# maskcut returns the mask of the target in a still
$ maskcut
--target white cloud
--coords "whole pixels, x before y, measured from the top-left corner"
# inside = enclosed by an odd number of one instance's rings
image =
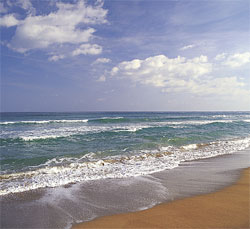
[[[188,45],[181,48],[179,49],[183,51],[189,49],[196,47],[195,46],[193,43],[192,45]]]
[[[140,60],[136,59],[131,61],[125,61],[121,63],[115,67],[111,70],[111,75],[119,75],[130,78],[132,80],[139,83],[152,85],[158,87],[162,87],[167,85],[170,79],[175,78],[197,78],[212,71],[212,64],[207,62],[207,56],[202,56],[191,59],[187,59],[179,56],[173,59],[169,58],[163,55],[156,56],[150,57],[144,60]]]
[[[206,94],[229,95],[233,96],[242,95],[244,94],[249,96],[250,94],[250,90],[247,90],[243,88],[246,85],[242,82],[238,81],[237,77],[233,76],[234,77],[223,77],[219,78],[207,79],[196,84],[193,89],[192,92],[198,94]]]
[[[116,66],[111,71],[111,75],[115,77],[131,80],[134,83],[147,85],[160,88],[165,92],[186,92],[198,95],[216,94],[219,95],[240,95],[238,94],[250,95],[250,91],[245,89],[244,88],[245,84],[239,81],[237,77],[222,77],[218,78],[212,77],[210,75],[213,69],[212,63],[209,63],[206,56],[200,56],[192,59],[188,59],[179,56],[176,58],[169,58],[164,55],[158,55],[160,56],[155,56],[142,60],[134,59],[136,60],[122,62]]]
[[[103,75],[99,77],[100,78],[95,81],[99,82],[105,82],[106,81],[106,77]]]
[[[79,48],[75,49],[72,53],[72,56],[76,56],[81,54],[88,55],[86,54],[93,55],[97,55],[101,53],[102,51],[102,47],[96,44],[82,44]]]
[[[247,52],[243,53],[238,53],[231,55],[229,55],[226,59],[223,64],[229,66],[233,68],[241,67],[241,66],[246,64],[249,63],[250,63],[250,52]]]
[[[181,80],[177,79],[169,82],[169,83],[168,87],[164,88],[163,91],[166,92],[188,92],[197,95],[224,95],[237,96],[241,95],[246,96],[250,96],[250,90],[248,90],[244,88],[245,84],[241,82],[235,76],[233,77],[207,78],[196,80]]]
[[[108,58],[99,58],[97,59],[92,63],[95,64],[104,63],[108,63],[112,61]]]
[[[13,14],[8,14],[0,18],[0,26],[9,27],[16,26],[21,22],[15,18]]]
[[[57,61],[61,59],[64,59],[65,57],[65,55],[54,55],[48,58],[50,59],[47,60],[52,61]]]
[[[221,61],[225,59],[227,54],[226,53],[222,53],[215,56],[217,57],[213,58],[217,61]]]
[[[32,49],[41,49],[49,47],[50,45],[75,44],[80,44],[89,41],[93,36],[95,29],[90,27],[86,27],[87,25],[105,23],[107,22],[106,19],[107,10],[103,9],[101,4],[93,6],[84,4],[86,3],[82,0],[79,0],[76,4],[62,3],[55,3],[58,10],[47,15],[43,15],[35,16],[29,15],[21,22],[19,24],[16,30],[16,32],[9,46],[10,47],[19,52],[25,52]]]

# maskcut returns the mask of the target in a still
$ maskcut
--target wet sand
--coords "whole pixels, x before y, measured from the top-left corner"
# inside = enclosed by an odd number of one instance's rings
[[[73,227],[74,229],[85,228],[250,228],[250,195],[249,190],[250,172],[250,168],[243,170],[241,177],[235,184],[212,193],[178,200],[168,203],[159,205],[149,209],[137,212],[103,217],[97,219],[92,221],[76,225]]]

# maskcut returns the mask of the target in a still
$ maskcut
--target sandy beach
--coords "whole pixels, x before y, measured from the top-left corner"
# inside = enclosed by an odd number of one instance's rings
[[[237,183],[233,185],[212,193],[179,200],[164,204],[159,205],[150,209],[138,212],[102,217],[92,221],[81,224],[75,225],[73,229],[86,228],[250,228],[250,223],[249,218],[250,214],[249,209],[249,182],[250,168],[243,170],[241,177],[237,182]]]

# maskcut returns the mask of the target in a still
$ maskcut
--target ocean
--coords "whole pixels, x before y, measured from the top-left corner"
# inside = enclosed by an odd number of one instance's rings
[[[56,187],[88,181],[99,180],[110,178],[121,178],[142,176],[165,170],[170,170],[179,166],[183,162],[196,160],[234,153],[250,147],[250,112],[96,112],[62,113],[43,113],[1,113],[0,126],[1,130],[0,139],[1,154],[0,195],[4,196],[11,193],[19,193],[32,190]]]

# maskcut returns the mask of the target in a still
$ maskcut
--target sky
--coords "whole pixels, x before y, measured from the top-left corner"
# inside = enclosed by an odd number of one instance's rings
[[[73,0],[52,1],[48,0],[0,0],[1,61],[1,112],[31,112],[54,111],[58,112],[75,111],[250,111],[250,1],[242,0],[179,0],[174,1],[162,0],[99,0],[95,1]]]

